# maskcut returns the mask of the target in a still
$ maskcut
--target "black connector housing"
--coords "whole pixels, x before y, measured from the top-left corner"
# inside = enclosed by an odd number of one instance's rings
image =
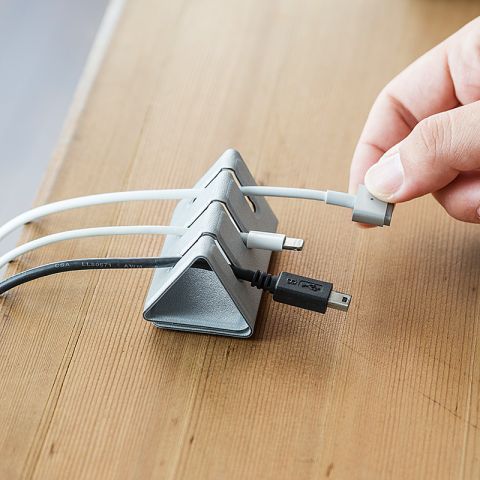
[[[278,302],[287,304],[318,312],[324,314],[327,310],[329,298],[333,288],[333,284],[328,282],[321,282],[317,280],[301,276],[286,272],[282,272],[278,277],[275,286],[273,294],[273,299]]]
[[[347,311],[349,307],[351,299],[350,295],[335,291],[332,283],[306,277],[287,272],[283,272],[278,275],[273,275],[259,270],[255,271],[240,268],[232,265],[232,269],[235,275],[238,279],[250,282],[251,286],[262,290],[271,293],[274,301],[325,314],[328,307],[343,311]]]

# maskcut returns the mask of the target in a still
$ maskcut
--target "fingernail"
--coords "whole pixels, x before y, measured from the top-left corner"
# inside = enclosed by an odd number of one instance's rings
[[[399,190],[403,183],[404,179],[404,172],[399,153],[398,152],[392,155],[382,157],[379,162],[371,167],[367,172],[365,176],[365,185],[370,192],[376,197],[384,201],[390,201],[395,193]]]

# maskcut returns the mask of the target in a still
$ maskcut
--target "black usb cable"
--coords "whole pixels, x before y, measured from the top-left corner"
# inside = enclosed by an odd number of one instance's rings
[[[321,313],[325,313],[328,307],[344,311],[348,310],[351,299],[350,295],[335,291],[331,283],[322,281],[285,272],[275,275],[264,272],[245,269],[232,265],[232,269],[237,279],[249,282],[252,286],[272,294],[274,301]],[[120,269],[144,269],[173,267],[180,259],[180,257],[144,257],[142,258],[112,258],[67,260],[48,264],[33,268],[12,276],[0,283],[0,295],[16,287],[39,278],[64,272],[91,270]],[[206,262],[194,264],[194,268],[211,269]]]

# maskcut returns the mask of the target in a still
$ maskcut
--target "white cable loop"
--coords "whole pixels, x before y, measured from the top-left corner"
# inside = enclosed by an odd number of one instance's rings
[[[45,246],[64,241],[74,239],[102,236],[125,235],[138,235],[142,234],[155,235],[173,235],[180,236],[184,234],[187,229],[183,227],[165,226],[114,226],[108,227],[89,228],[67,231],[46,236],[40,238],[29,242],[18,247],[8,252],[0,257],[0,269],[16,258],[26,253],[40,248]]]
[[[0,227],[0,240],[18,228],[28,223],[48,215],[78,208],[115,203],[133,201],[164,200],[176,200],[196,197],[203,189],[172,189],[168,190],[146,190],[108,193],[85,196],[60,201],[40,206],[25,212],[12,219]]]

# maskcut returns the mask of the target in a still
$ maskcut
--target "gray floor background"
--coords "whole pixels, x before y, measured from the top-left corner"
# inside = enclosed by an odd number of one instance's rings
[[[61,131],[74,92],[106,7],[109,0],[0,0],[0,212],[0,224],[30,207],[35,197],[38,187]],[[13,236],[0,242],[0,253],[14,246],[18,236]]]

